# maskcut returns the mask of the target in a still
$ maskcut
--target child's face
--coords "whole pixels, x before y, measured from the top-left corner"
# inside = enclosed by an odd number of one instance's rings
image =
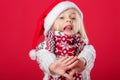
[[[63,32],[68,35],[71,35],[77,33],[75,29],[76,29],[78,22],[78,17],[79,19],[78,14],[78,12],[74,9],[69,9],[67,10],[66,10],[59,15],[54,23],[52,27],[52,30],[57,30]]]

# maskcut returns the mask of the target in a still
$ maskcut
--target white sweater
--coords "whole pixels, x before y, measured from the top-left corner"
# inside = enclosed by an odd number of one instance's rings
[[[60,76],[58,75],[52,75],[49,70],[48,68],[50,64],[55,62],[56,58],[55,54],[51,53],[48,51],[44,49],[39,50],[37,51],[33,49],[33,50],[30,51],[30,54],[29,54],[32,60],[37,60],[37,61],[39,64],[39,66],[44,73],[45,75],[43,80],[48,80],[50,75],[54,76],[54,78],[56,78]],[[79,55],[78,58],[83,57],[85,58],[87,62],[86,66],[84,70],[81,74],[82,74],[82,80],[90,80],[90,72],[94,65],[94,62],[96,57],[96,53],[94,47],[91,45],[86,45]]]

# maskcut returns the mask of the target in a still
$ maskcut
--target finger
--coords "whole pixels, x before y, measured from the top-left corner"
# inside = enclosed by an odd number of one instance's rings
[[[76,70],[74,69],[73,69],[68,73],[72,76],[75,74]]]
[[[78,60],[78,59],[75,55],[75,57],[69,60],[66,64],[66,65],[70,65],[74,63],[74,62]]]
[[[59,58],[56,58],[56,60],[59,60]]]
[[[65,57],[63,57],[59,58],[59,61],[62,62],[68,58],[66,55]]]
[[[62,76],[66,77],[68,80],[72,80],[73,77],[70,75],[66,73],[65,72]]]
[[[59,58],[63,57],[65,56],[60,55]]]
[[[68,58],[62,62],[64,63],[65,64],[66,64],[74,58],[74,56],[68,56]]]
[[[71,69],[75,67],[78,63],[79,61],[77,59],[76,61],[72,63],[73,64],[66,66]]]
[[[59,56],[56,58],[57,60],[62,58],[63,57],[65,56],[60,56],[62,55]]]

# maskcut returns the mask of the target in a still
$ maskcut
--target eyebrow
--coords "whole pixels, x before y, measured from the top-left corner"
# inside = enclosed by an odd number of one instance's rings
[[[74,12],[72,13],[70,14],[77,14]]]
[[[71,13],[74,14],[75,14],[75,12]]]

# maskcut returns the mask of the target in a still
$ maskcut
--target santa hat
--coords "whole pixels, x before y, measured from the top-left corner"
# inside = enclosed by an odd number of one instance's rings
[[[70,1],[64,0],[56,0],[48,7],[49,8],[45,10],[47,11],[44,11],[42,15],[40,17],[38,22],[38,26],[33,40],[33,44],[32,47],[35,48],[36,48],[36,47],[38,43],[43,41],[44,39],[44,35],[45,37],[47,33],[50,29],[56,19],[60,14],[61,13],[66,10],[70,8],[72,8],[76,9],[79,13],[82,19],[83,17],[83,15],[81,11],[78,6],[74,3]]]

